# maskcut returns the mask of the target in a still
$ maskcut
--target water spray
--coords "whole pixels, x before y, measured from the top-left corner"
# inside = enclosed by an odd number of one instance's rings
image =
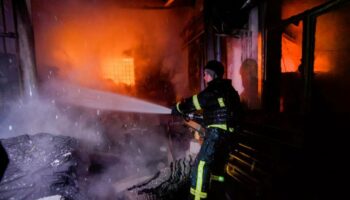
[[[59,95],[57,100],[61,102],[67,103],[80,106],[97,109],[114,111],[131,112],[142,113],[165,114],[170,114],[172,110],[166,107],[145,101],[132,97],[109,92],[80,87],[75,85],[69,84],[64,84],[60,83],[55,86],[56,91],[59,85],[60,90],[56,92]]]

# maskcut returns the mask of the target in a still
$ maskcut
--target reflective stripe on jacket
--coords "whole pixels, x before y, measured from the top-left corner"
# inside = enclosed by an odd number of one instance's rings
[[[238,122],[240,111],[240,100],[239,96],[237,92],[232,86],[230,80],[226,79],[215,79],[208,83],[208,87],[198,94],[177,103],[177,108],[180,113],[189,113],[193,112],[197,110],[203,110],[203,116],[204,124],[207,128],[214,125],[218,128],[226,127],[225,130],[231,130]]]

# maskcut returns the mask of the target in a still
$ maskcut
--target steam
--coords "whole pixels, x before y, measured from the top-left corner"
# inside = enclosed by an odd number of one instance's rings
[[[27,97],[15,102],[10,106],[8,114],[5,117],[0,123],[0,138],[4,138],[13,137],[25,134],[29,134],[30,135],[42,132],[58,135],[64,135],[74,137],[96,145],[101,145],[102,141],[101,133],[99,124],[95,123],[91,125],[90,122],[97,118],[96,114],[91,111],[86,111],[85,114],[73,109],[71,106],[67,106],[59,107],[55,101],[40,97]]]
[[[40,97],[25,98],[13,103],[11,109],[0,123],[0,138],[6,138],[13,137],[25,134],[35,134],[40,132],[44,132],[56,135],[64,135],[76,138],[80,141],[85,141],[92,145],[90,150],[86,144],[83,149],[78,149],[86,153],[85,157],[90,157],[90,153],[96,153],[103,160],[106,156],[114,158],[119,162],[107,164],[103,167],[103,171],[96,174],[89,175],[86,179],[89,183],[88,187],[89,195],[98,197],[98,199],[104,199],[115,192],[113,187],[113,183],[119,180],[124,179],[130,176],[137,178],[151,175],[168,163],[167,157],[168,153],[167,144],[167,140],[164,128],[160,126],[159,118],[155,115],[142,115],[137,113],[121,112],[110,112],[118,106],[118,102],[122,102],[117,98],[121,98],[134,105],[128,106],[125,101],[120,109],[125,108],[134,109],[138,107],[142,109],[159,110],[156,112],[169,112],[169,109],[135,99],[130,100],[120,95],[103,92],[56,82],[50,84],[46,84],[47,88],[41,88]],[[50,152],[51,146],[47,143],[47,152]],[[136,103],[141,103],[141,107],[137,106]],[[114,107],[109,111],[108,106]],[[98,152],[95,147],[100,147]]]

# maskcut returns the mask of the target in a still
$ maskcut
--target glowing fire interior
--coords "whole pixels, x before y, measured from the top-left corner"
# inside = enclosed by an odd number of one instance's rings
[[[301,21],[296,24],[291,24],[286,27],[282,35],[282,46],[281,69],[281,73],[288,72],[298,72],[298,68],[301,64],[302,52],[302,43],[303,25],[303,21]],[[330,48],[329,38],[334,38],[337,31],[337,27],[341,26],[335,26],[336,20],[332,20],[332,18],[322,20],[322,23],[317,23],[316,40],[314,58],[314,64],[313,68],[315,73],[326,73],[332,71],[332,60],[336,58],[330,54]],[[282,18],[286,19],[306,9],[314,6],[319,5],[325,1],[322,0],[316,0],[312,1],[307,1],[302,4],[300,4],[289,2],[285,2],[282,11]],[[321,16],[318,20],[325,18],[327,16]],[[332,28],[328,28],[331,26]]]
[[[284,72],[297,72],[298,68],[301,63],[301,52],[302,54],[301,40],[294,40],[290,38],[287,34],[283,34],[282,37],[282,48],[281,67],[281,71]],[[316,49],[315,52],[314,68],[314,72],[327,72],[329,71],[331,66],[330,61],[330,57],[326,54],[320,50]]]
[[[32,9],[41,14],[34,15],[33,19],[35,35],[37,63],[39,76],[45,79],[49,76],[48,71],[55,69],[54,77],[87,87],[116,92],[142,96],[146,87],[152,87],[154,85],[141,86],[143,81],[159,72],[166,75],[173,71],[173,66],[178,66],[184,56],[179,44],[183,41],[177,32],[184,22],[169,11],[154,11],[139,9],[129,9],[113,3],[97,3],[91,0],[83,4],[78,1],[55,1],[51,4],[45,4],[43,0],[37,0]],[[166,51],[169,47],[170,40],[173,47],[170,55]],[[154,86],[157,91],[164,85]],[[186,89],[183,85],[178,87]],[[164,79],[170,82],[172,79]],[[147,93],[145,96],[154,94]]]
[[[282,37],[282,47],[281,68],[282,72],[296,72],[298,69],[298,67],[301,63],[301,46],[294,42],[285,34],[283,34]]]
[[[134,63],[134,59],[132,58],[123,58],[121,59],[111,59],[106,61],[101,65],[103,66],[102,73],[104,78],[112,80],[114,83],[119,84],[124,83],[122,84],[133,85],[135,84]]]

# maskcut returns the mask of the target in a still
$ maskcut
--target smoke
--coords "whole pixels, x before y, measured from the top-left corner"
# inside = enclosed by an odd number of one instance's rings
[[[48,89],[44,87],[49,79],[57,79],[94,89],[115,91],[116,84],[104,78],[102,72],[105,63],[116,58],[133,57],[135,64],[135,77],[138,96],[147,99],[154,99],[163,104],[168,104],[170,100],[175,100],[175,96],[186,96],[188,83],[186,69],[187,59],[182,50],[180,34],[185,21],[187,11],[161,10],[145,10],[121,8],[113,1],[71,0],[32,0],[32,17],[34,28],[36,59],[40,79],[39,92],[41,97],[24,98],[11,104],[9,111],[0,122],[0,138],[6,138],[26,134],[35,134],[41,132],[74,137],[92,144],[91,147],[101,146],[97,160],[93,160],[90,154],[91,162],[103,163],[97,166],[96,176],[88,176],[92,180],[91,191],[97,195],[109,194],[106,184],[131,176],[141,177],[145,175],[150,175],[167,164],[168,158],[167,140],[164,127],[160,125],[159,116],[150,114],[124,113],[99,109],[100,104],[107,101],[103,96],[99,105],[95,98],[88,107],[81,103],[85,99],[75,99],[75,102],[69,101],[59,101],[54,91],[61,90],[63,86],[55,85],[55,89]],[[125,86],[126,91],[131,93],[136,89]],[[116,162],[109,163],[110,158],[116,158]],[[102,160],[107,157],[107,161]]]
[[[116,190],[122,184],[129,186],[138,183],[134,181],[144,177],[152,176],[158,170],[168,165],[168,155],[169,153],[167,137],[165,128],[162,124],[158,115],[134,113],[105,111],[101,113],[101,124],[103,128],[103,132],[109,143],[108,154],[102,154],[97,156],[97,164],[102,158],[102,164],[107,155],[111,155],[117,159],[117,162],[109,164],[109,160],[107,156],[106,163],[101,166],[101,172],[89,177],[91,183],[88,190],[91,196],[95,196],[99,199],[108,199],[113,195],[120,195],[122,191]]]
[[[60,1],[48,0],[34,0],[32,8],[36,47],[37,62],[41,79],[46,79],[47,73],[50,69],[55,68],[59,77],[82,85],[94,88],[111,89],[111,83],[104,79],[102,72],[105,64],[117,58],[134,57],[136,82],[144,82],[147,77],[157,74],[168,78],[173,85],[176,94],[181,95],[187,92],[185,86],[187,86],[186,57],[181,48],[182,42],[180,35],[186,21],[187,11],[183,9],[171,10],[153,10],[131,9],[120,6],[122,2],[112,1],[84,1],[80,0],[74,1],[64,0]],[[158,87],[163,87],[157,81],[157,77],[153,77],[153,81],[158,83]],[[157,93],[164,88],[157,88]]]
[[[25,134],[31,135],[43,132],[58,135],[71,136],[95,145],[102,145],[103,140],[101,136],[100,126],[95,120],[98,116],[99,113],[93,110],[85,110],[84,114],[80,111],[68,105],[66,106],[61,106],[57,104],[55,99],[50,99],[42,97],[30,97],[18,100],[18,101],[11,104],[7,114],[0,124],[0,138],[14,137]]]
[[[84,104],[79,104],[80,99],[74,99],[77,101],[61,102],[61,94],[56,91],[68,90],[65,84],[47,84],[48,88],[41,88],[40,97],[32,97],[28,99],[23,99],[13,103],[6,116],[2,120],[0,124],[0,138],[6,138],[13,137],[25,134],[36,134],[42,132],[58,135],[63,135],[77,138],[81,143],[89,145],[82,145],[81,151],[84,162],[90,162],[90,166],[80,179],[84,179],[89,196],[97,197],[99,199],[107,199],[108,195],[116,195],[113,184],[123,179],[130,177],[138,178],[152,175],[158,170],[166,166],[168,162],[168,155],[169,153],[165,127],[161,123],[160,119],[158,115],[110,111],[88,107]],[[82,89],[80,91],[83,97],[90,95],[92,90],[87,90],[89,93],[83,94],[86,90]],[[106,102],[109,96],[101,95],[99,101]],[[46,152],[52,152],[52,147],[48,142]],[[137,184],[133,182],[129,184]],[[97,106],[101,104],[96,103]]]

